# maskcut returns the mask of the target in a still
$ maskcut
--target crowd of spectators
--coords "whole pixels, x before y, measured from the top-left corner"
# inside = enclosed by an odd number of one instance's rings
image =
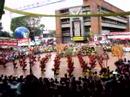
[[[13,61],[13,60],[21,58],[23,56],[27,57],[29,55],[29,51],[28,51],[27,47],[19,47],[21,48],[16,48],[16,50],[15,50],[12,48],[0,48],[0,61],[2,64],[4,59],[6,62]],[[39,46],[35,46],[37,47],[32,47],[31,46],[30,51],[34,53],[35,55],[44,53],[45,52],[50,52],[54,51],[54,48],[51,46],[45,47]]]
[[[14,51],[10,49],[0,49],[0,61],[2,64],[2,61],[6,60],[4,61],[8,62],[15,59],[19,56],[18,52]]]
[[[7,76],[1,75],[0,78],[0,97],[129,97],[130,95],[129,91],[130,89],[130,63],[125,60],[120,60],[114,63],[116,64],[117,68],[114,73],[110,72],[109,68],[105,68],[101,70],[100,74],[99,74],[95,72],[87,76],[76,78],[74,76],[70,77],[69,78],[66,73],[63,78],[48,79],[50,78],[37,78],[32,74],[29,75],[25,77],[22,76],[18,77],[12,76]]]

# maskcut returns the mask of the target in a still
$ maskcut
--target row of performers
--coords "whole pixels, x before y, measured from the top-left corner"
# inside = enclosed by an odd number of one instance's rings
[[[82,70],[83,74],[84,73],[88,70],[88,68],[94,69],[92,68],[95,68],[97,61],[101,67],[101,68],[105,67],[103,61],[106,60],[106,62],[109,58],[107,54],[106,56],[107,56],[106,58],[102,57],[106,54],[104,53],[105,54],[101,56],[101,55],[99,56],[98,54],[98,56],[94,54],[93,54],[87,57],[89,57],[89,66],[88,63],[85,62],[81,55],[78,55],[78,57]],[[43,72],[45,72],[46,64],[50,58],[51,56],[51,54],[47,54],[46,56],[42,58],[40,57],[39,56],[37,60],[41,62],[39,63],[42,65],[40,65],[42,73]],[[59,75],[60,63],[60,59],[62,58],[58,55],[57,54],[54,60],[54,68],[52,70],[54,71],[54,75]],[[69,56],[67,58],[67,65],[68,67],[67,72],[69,76],[72,76],[72,74],[74,70],[74,61],[73,63],[72,58],[73,57]],[[27,62],[25,57],[22,57],[19,61],[20,65],[23,69],[24,71],[27,65]],[[29,58],[29,60],[30,66],[34,65],[36,61],[36,57],[34,55],[30,55]],[[17,64],[16,61],[13,61],[14,68],[16,68]]]
[[[20,58],[19,60],[20,68],[21,66],[23,70],[26,70],[27,64],[27,57],[24,57],[24,56]],[[35,55],[29,55],[28,59],[29,57],[29,63],[31,67],[34,65],[37,60]],[[15,59],[13,62],[14,69],[15,68],[17,68],[17,63]]]
[[[40,64],[41,70],[42,71],[46,70],[45,69],[45,66],[51,56],[51,54],[47,54],[45,57],[41,58],[40,54],[37,58],[35,55],[31,54],[30,54],[28,58],[29,60],[30,67],[31,67],[36,63],[34,62],[39,61],[41,65]],[[24,70],[25,72],[28,62],[27,61],[27,57],[23,56],[21,56],[20,59],[18,59],[19,62],[16,61],[18,60],[13,60],[12,62],[14,69],[17,69],[18,68],[18,64],[20,64],[20,68],[21,66],[23,71]],[[3,64],[6,69],[6,65],[5,64],[7,63]]]
[[[55,77],[59,75],[60,63],[60,59],[62,58],[58,55],[57,54],[54,60],[54,68],[52,70],[54,71],[54,75]],[[67,65],[68,67],[67,72],[69,76],[72,76],[72,74],[74,70],[74,61],[73,63],[72,58],[73,57],[69,56],[67,58]]]
[[[98,63],[101,69],[102,69],[107,67],[107,63],[109,59],[109,57],[107,53],[105,52],[104,51],[103,55],[100,55],[92,54],[88,56],[89,60],[89,61],[90,62],[86,63],[81,55],[78,55],[79,63],[80,61],[80,67],[81,65],[83,75],[85,75],[91,72],[91,70],[95,68]]]
[[[30,70],[34,64],[35,66],[35,62],[38,61],[39,61],[41,65],[40,64],[41,70],[42,71],[44,72],[45,70],[46,64],[50,58],[51,56],[51,54],[47,54],[45,57],[41,58],[40,54],[37,58],[35,55],[29,55],[29,58]],[[27,64],[27,59],[26,61],[27,58],[23,56],[23,58],[22,56],[19,60],[20,68],[21,66],[23,70],[26,70]],[[12,62],[15,69],[17,68],[18,64],[16,60],[13,60]]]
[[[46,65],[49,60],[51,56],[51,54],[46,54],[48,55],[44,55],[46,56],[40,59],[39,57],[40,64],[41,70],[42,74],[43,73],[47,70],[44,69],[46,69]]]
[[[78,55],[78,58],[82,69],[82,73],[85,74],[89,71],[95,68],[97,64],[99,64],[101,68],[102,70],[102,68],[106,68],[107,67],[107,63],[109,58],[108,54],[105,52],[104,51],[103,55],[100,55],[92,54],[88,56],[89,60],[89,63],[86,63],[83,58],[82,55]],[[72,58],[73,57],[69,56],[67,58],[67,65],[68,67],[67,72],[69,76],[70,76],[74,75],[72,74],[74,70],[74,61],[73,63]],[[54,75],[57,75],[55,76],[59,75],[59,71],[60,67],[59,69],[60,63],[60,56],[57,55],[55,58],[54,62],[54,66],[53,71],[54,71]],[[105,60],[105,64],[104,62]]]
[[[16,59],[14,59],[11,61],[13,65],[14,69],[17,69],[18,65],[19,62],[20,66],[20,68],[21,66],[23,70],[26,70],[27,63],[26,59],[28,58],[25,56],[19,56],[21,57],[17,60],[19,61],[18,63]],[[29,63],[33,65],[36,61],[36,56],[34,55],[29,55]],[[6,64],[9,62],[7,61],[3,58],[1,62],[0,60],[0,62],[4,67],[5,68],[6,68]]]
[[[55,77],[59,75],[59,71],[60,67],[59,68],[60,64],[60,61],[61,57],[57,54],[54,60],[54,68],[52,70],[54,71],[54,75]]]

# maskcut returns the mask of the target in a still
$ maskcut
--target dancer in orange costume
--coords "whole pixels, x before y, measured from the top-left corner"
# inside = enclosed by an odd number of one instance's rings
[[[123,48],[119,45],[114,45],[111,50],[113,55],[117,57],[119,58],[117,59],[122,59],[123,55]]]

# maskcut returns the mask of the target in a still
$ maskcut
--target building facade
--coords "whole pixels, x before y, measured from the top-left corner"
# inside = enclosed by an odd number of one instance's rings
[[[104,16],[96,17],[92,16],[94,17],[56,17],[56,34],[57,42],[60,43],[65,43],[73,41],[77,42],[78,41],[84,42],[86,40],[86,36],[90,33],[98,34],[108,32],[114,32],[121,31],[121,32],[125,31],[129,31],[129,18],[126,16]],[[56,14],[64,15],[77,14],[87,14],[94,13],[92,14],[103,13],[108,13],[112,12],[113,13],[120,12],[124,12],[124,11],[103,0],[83,0],[83,5],[79,6],[72,7],[68,8],[61,9],[56,11]]]

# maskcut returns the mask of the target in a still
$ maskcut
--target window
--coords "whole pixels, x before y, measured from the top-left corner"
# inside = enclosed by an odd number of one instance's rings
[[[69,11],[69,9],[64,9],[59,11],[61,12],[59,13],[68,13]]]
[[[68,24],[70,21],[70,19],[68,18],[64,19],[61,19],[61,24]]]

